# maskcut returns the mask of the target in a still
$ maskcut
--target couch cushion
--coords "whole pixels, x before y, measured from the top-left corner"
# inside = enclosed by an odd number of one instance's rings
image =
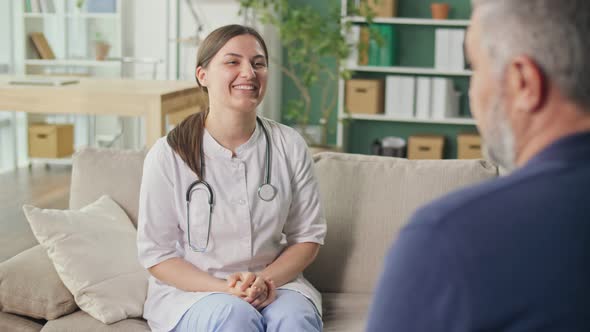
[[[398,158],[332,153],[321,153],[314,156],[316,173],[318,178],[322,201],[328,225],[327,238],[315,261],[305,272],[306,277],[322,292],[371,293],[380,272],[385,253],[402,227],[416,208],[452,190],[495,177],[497,173],[496,167],[482,160],[410,160]]]
[[[74,313],[49,322],[43,327],[42,332],[148,332],[151,330],[143,319],[127,319],[108,325],[104,324],[82,311],[78,311]]]
[[[30,320],[26,318],[11,314],[2,312],[0,312],[0,331],[13,332],[38,332],[42,329],[43,325],[34,321]]]
[[[124,211],[112,200],[107,196],[103,196],[93,203],[79,210],[45,210],[29,206],[23,208],[26,216],[37,239],[46,250],[57,272],[64,284],[73,295],[78,306],[98,320],[108,324],[130,317],[142,317],[143,305],[146,297],[148,272],[139,264],[137,257],[136,231]]]
[[[145,157],[145,151],[137,151],[106,149],[87,148],[78,153],[73,157],[73,161],[70,196],[70,209],[79,209],[95,201],[103,195],[108,195],[123,208],[133,223],[137,225],[137,218],[140,186],[143,168],[143,161]]]
[[[324,330],[326,332],[332,331],[336,332],[360,332],[365,330],[368,310],[372,298],[371,294],[330,293],[329,293],[322,294]]]
[[[63,284],[45,250],[42,246],[37,245],[0,264],[0,310],[4,312],[13,313],[39,319],[54,319],[66,314],[73,312],[77,309],[73,296]]]

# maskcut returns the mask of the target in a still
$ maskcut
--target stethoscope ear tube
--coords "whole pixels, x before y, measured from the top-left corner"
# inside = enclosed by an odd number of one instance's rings
[[[273,200],[276,194],[276,188],[270,183],[271,175],[271,143],[268,132],[264,125],[263,121],[257,116],[257,120],[261,127],[266,141],[266,147],[265,170],[264,183],[259,187],[258,192],[258,197],[265,201],[269,201]]]

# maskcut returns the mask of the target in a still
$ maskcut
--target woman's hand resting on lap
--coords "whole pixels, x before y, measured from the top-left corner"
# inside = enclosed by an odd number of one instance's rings
[[[268,305],[273,302],[276,297],[276,288],[272,280],[266,280],[262,277],[250,272],[238,272],[229,276],[227,280],[228,292],[243,299],[259,310],[261,310]]]

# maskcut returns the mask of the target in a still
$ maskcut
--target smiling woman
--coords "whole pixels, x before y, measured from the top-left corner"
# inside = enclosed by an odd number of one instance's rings
[[[152,147],[145,160],[139,204],[138,243],[140,261],[152,275],[143,314],[154,331],[274,331],[279,328],[291,331],[321,331],[321,295],[302,275],[303,270],[314,260],[326,234],[326,224],[321,212],[318,184],[312,171],[312,159],[303,138],[293,129],[257,115],[256,111],[265,96],[268,73],[268,52],[264,40],[253,28],[230,24],[213,31],[200,45],[195,72],[197,81],[209,97],[209,106],[206,111],[190,116]]]
[[[182,158],[198,177],[202,179],[200,154],[196,153],[201,150],[202,138],[206,118],[209,124],[208,131],[216,131],[210,127],[227,127],[228,121],[224,125],[223,116],[231,115],[223,111],[233,99],[228,99],[229,92],[238,90],[231,85],[236,85],[241,82],[235,80],[241,68],[245,67],[245,74],[249,77],[240,79],[252,86],[257,85],[255,103],[254,107],[246,105],[246,111],[250,114],[250,118],[239,122],[245,126],[246,133],[242,136],[249,136],[255,123],[255,109],[264,97],[266,87],[267,75],[268,52],[265,42],[258,32],[251,28],[239,25],[229,25],[213,31],[203,42],[199,49],[195,74],[197,82],[209,96],[209,107],[206,112],[202,112],[189,117],[168,135],[168,143]],[[241,46],[254,51],[255,65],[248,68],[251,59],[244,59]],[[215,137],[217,141],[223,140],[222,133],[218,133]],[[227,77],[224,84],[222,77]],[[253,76],[248,70],[254,71]],[[214,89],[210,94],[209,88]],[[227,131],[233,132],[235,130],[231,129]],[[230,145],[231,141],[224,144]],[[218,79],[215,75],[219,75]]]

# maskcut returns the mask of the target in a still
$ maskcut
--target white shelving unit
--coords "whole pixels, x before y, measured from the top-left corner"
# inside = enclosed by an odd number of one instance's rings
[[[471,118],[428,119],[418,118],[413,118],[395,117],[379,114],[375,115],[369,114],[352,114],[346,113],[344,109],[345,101],[345,81],[339,78],[338,87],[338,109],[337,138],[337,145],[341,147],[345,146],[346,126],[342,120],[346,120],[350,119],[357,120],[414,123],[446,124],[461,125],[475,125],[475,120]],[[413,67],[402,67],[396,66],[392,67],[370,66],[354,66],[342,68],[357,72],[365,72],[391,74],[400,74],[426,76],[469,77],[472,75],[472,71],[468,70],[456,71],[442,70],[433,68]],[[446,20],[419,18],[401,18],[397,17],[387,18],[380,18],[378,17],[373,19],[373,23],[400,25],[428,26],[439,27],[468,27],[470,20],[458,20],[450,19]],[[364,17],[352,16],[348,16],[347,0],[341,0],[341,14],[343,22],[350,22],[360,24],[368,22]]]
[[[101,61],[84,59],[78,60],[69,59],[63,60],[55,60],[33,59],[25,60],[25,65],[30,66],[52,66],[83,67],[117,67],[117,68],[121,65],[121,61],[115,60],[105,60]]]
[[[471,118],[457,118],[435,119],[427,119],[412,117],[413,118],[405,117],[394,117],[386,115],[378,114],[351,114],[346,118],[362,120],[380,121],[397,122],[420,123],[433,123],[444,124],[467,125],[475,125],[475,120]]]
[[[362,72],[392,73],[401,74],[428,75],[439,76],[465,76],[467,77],[472,75],[472,71],[467,70],[459,71],[453,71],[441,70],[433,68],[407,67],[390,67],[368,66],[355,66],[346,68],[353,71]]]
[[[122,22],[125,0],[114,0],[114,12],[89,12],[86,8],[88,1],[83,2],[82,8],[77,6],[78,0],[47,0],[52,2],[54,11],[50,12],[29,12],[26,3],[36,0],[15,0],[16,23],[15,28],[15,51],[16,73],[21,74],[61,75],[116,77],[121,75],[122,67],[121,59],[124,55],[123,44],[126,37]],[[42,32],[47,40],[50,47],[55,55],[55,59],[41,59],[29,37],[32,32]],[[102,61],[96,60],[95,44],[97,40],[103,41],[111,45],[106,59]]]
[[[396,17],[388,18],[380,18],[378,17],[373,19],[373,23],[393,24],[402,25],[415,25],[432,26],[463,27],[467,27],[469,24],[469,20],[459,20],[449,19],[445,20],[437,19],[407,18],[400,18]],[[349,21],[355,23],[367,23],[366,19],[363,17],[353,16],[348,17],[344,17],[344,22]]]

